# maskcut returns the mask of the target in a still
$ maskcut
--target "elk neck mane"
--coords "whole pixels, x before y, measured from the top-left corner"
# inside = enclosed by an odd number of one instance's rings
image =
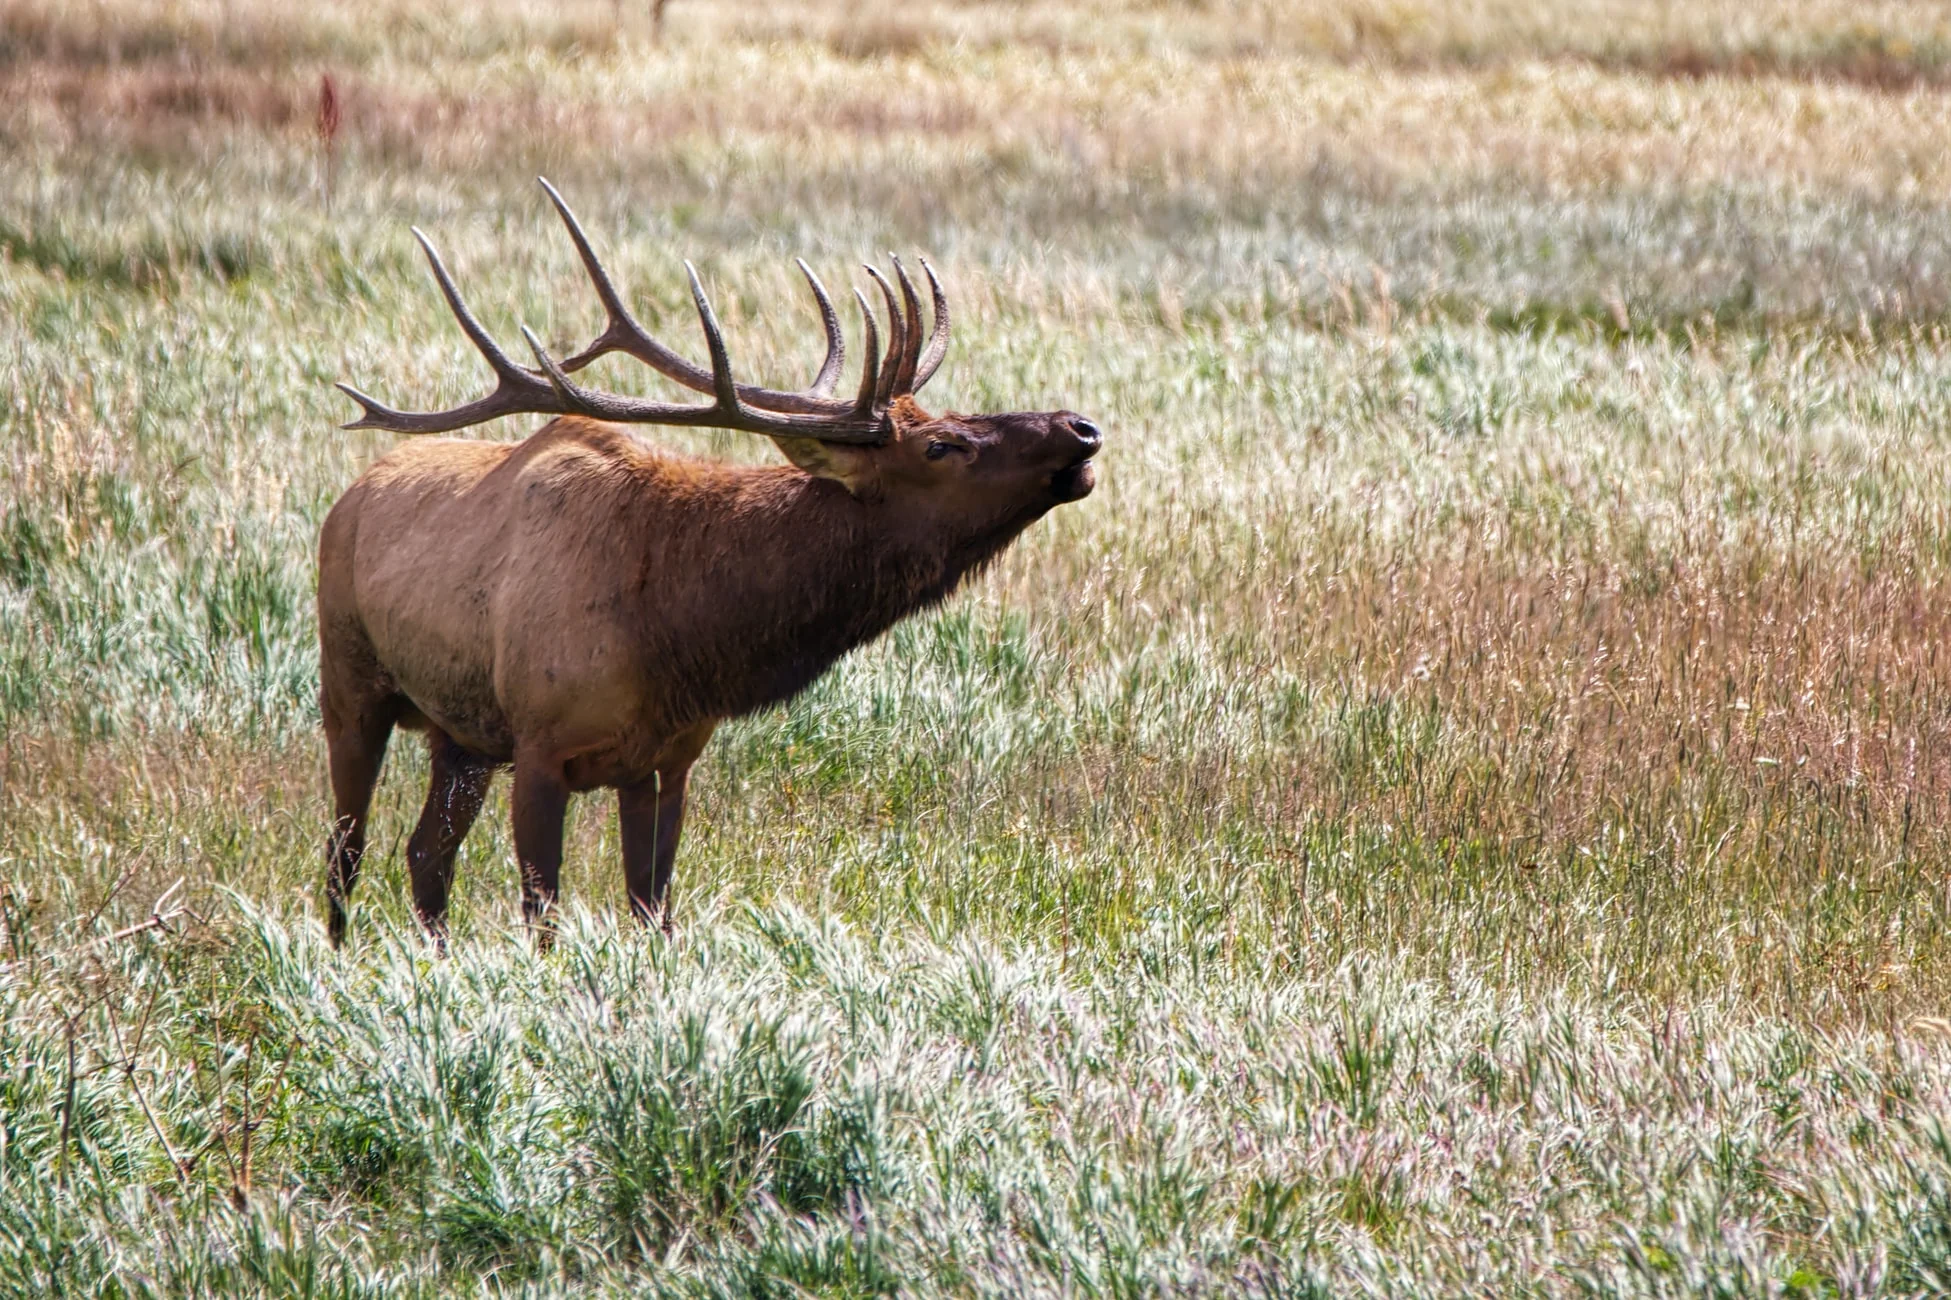
[[[625,429],[567,416],[542,432],[572,439],[601,454],[614,503],[610,518],[626,521],[627,537],[610,539],[607,562],[617,565],[644,644],[705,712],[731,717],[791,698],[849,651],[874,639],[899,621],[940,603],[997,557],[1043,510],[985,521],[918,514],[890,502],[853,497],[841,484],[786,465],[748,466],[689,456],[651,444]]]

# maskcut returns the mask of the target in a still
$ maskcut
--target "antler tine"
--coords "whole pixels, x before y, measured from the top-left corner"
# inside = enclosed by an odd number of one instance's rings
[[[947,297],[940,281],[932,267],[924,257],[919,262],[930,284],[934,317],[932,333],[926,348],[920,357],[911,391],[918,392],[930,381],[945,357],[949,343],[951,320]]]
[[[878,331],[876,320],[865,295],[855,288],[853,292],[863,318],[865,350],[860,388],[854,408],[856,414],[863,417],[870,416],[875,412],[878,393],[878,375],[880,359]]]
[[[689,425],[723,423],[718,406],[698,407],[642,401],[586,388],[576,384],[530,329],[524,324],[522,332],[542,371],[569,412],[609,420]]]
[[[901,356],[905,349],[909,326],[903,315],[893,287],[879,270],[871,264],[865,264],[864,268],[879,288],[890,316],[891,337],[880,373],[876,391],[876,404],[884,408],[896,395],[894,382],[899,370]]]
[[[895,380],[894,392],[898,395],[912,395],[923,342],[921,328],[922,313],[918,294],[898,255],[890,254],[904,303],[904,312],[908,327]]]
[[[683,386],[702,393],[714,393],[714,377],[650,335],[629,311],[572,210],[548,179],[537,177],[567,229],[608,317],[604,330],[588,346],[560,363],[565,373],[580,370],[610,352],[623,352]],[[849,404],[831,397],[831,387],[842,365],[843,344],[838,318],[823,288],[801,262],[820,306],[828,353],[811,388],[800,394],[741,384],[740,400],[763,408],[785,412],[831,415],[845,411]]]
[[[489,394],[459,407],[437,412],[409,412],[388,406],[346,383],[336,385],[363,407],[361,418],[342,427],[350,430],[374,428],[409,434],[445,433],[505,415],[520,413],[562,413],[569,409],[543,378],[517,365],[501,349],[470,310],[430,239],[416,227],[411,231],[423,249],[450,308],[464,332],[497,374],[497,386]]]
[[[826,337],[826,351],[821,367],[806,392],[821,397],[830,397],[843,369],[845,354],[844,338],[837,312],[822,283],[803,259],[795,259],[797,265],[806,279],[817,303]]]
[[[411,232],[423,249],[438,283],[454,315],[465,333],[503,381],[532,377],[508,357],[469,310],[455,283],[429,238],[417,227],[412,227]]]
[[[741,405],[721,329],[695,270],[690,261],[685,261],[685,267],[712,361],[713,386],[719,406],[725,414],[735,416],[740,413]]]
[[[569,379],[563,364],[556,361],[533,332],[524,324],[521,331],[541,369],[569,410],[601,418],[619,418],[622,411],[609,408],[625,406],[624,400],[602,392],[583,388]]]
[[[525,413],[561,413],[561,408],[537,406],[501,385],[491,394],[459,407],[439,412],[410,412],[390,407],[348,384],[341,382],[335,386],[362,406],[364,414],[358,419],[340,426],[346,430],[379,429],[402,434],[434,434],[455,431],[505,415]]]
[[[648,334],[625,305],[572,210],[548,179],[537,177],[565,225],[608,317],[604,331],[586,348],[560,363],[565,373],[578,370],[611,351],[623,351],[682,384],[704,373]]]

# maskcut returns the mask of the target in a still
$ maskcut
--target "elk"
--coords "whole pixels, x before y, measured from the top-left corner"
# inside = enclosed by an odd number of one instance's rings
[[[866,351],[856,396],[835,396],[846,352],[838,316],[820,280],[800,261],[825,330],[826,357],[808,388],[785,392],[736,382],[719,323],[693,267],[685,264],[711,364],[703,369],[652,338],[630,313],[568,204],[543,180],[608,319],[585,349],[559,361],[524,327],[536,366],[517,365],[473,316],[430,240],[414,229],[447,305],[498,381],[487,395],[445,411],[403,412],[341,383],[364,413],[345,428],[437,435],[516,413],[556,417],[520,443],[416,438],[380,458],[337,500],[320,530],[318,595],[322,716],[336,816],[327,849],[328,932],[342,944],[374,787],[394,728],[423,731],[431,749],[431,781],[407,854],[415,912],[432,939],[442,946],[454,860],[498,768],[513,766],[512,815],[525,921],[545,949],[553,930],[566,806],[571,793],[615,789],[628,905],[640,919],[670,928],[668,890],[691,768],[719,723],[790,699],[850,650],[947,597],[1048,510],[1091,493],[1101,430],[1073,411],[931,416],[915,400],[947,354],[951,315],[940,280],[924,260],[934,321],[925,336],[917,287],[895,258],[894,281],[866,266],[883,300],[891,338],[883,357],[875,312],[857,288]],[[790,464],[754,467],[683,456],[638,439],[626,424],[725,428],[768,436]],[[669,403],[588,389],[570,375],[613,352],[635,359],[709,402]]]

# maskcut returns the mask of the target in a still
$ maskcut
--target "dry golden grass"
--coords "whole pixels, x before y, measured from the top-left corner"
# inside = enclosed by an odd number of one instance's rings
[[[1904,94],[1822,72],[1835,50],[1874,49],[1935,64],[1951,26],[1928,5],[1430,5],[1366,3],[1168,7],[1145,5],[725,5],[676,10],[669,41],[653,48],[631,5],[482,3],[422,19],[413,9],[322,4],[295,11],[230,3],[68,4],[9,0],[0,45],[12,135],[46,148],[113,139],[152,147],[245,129],[300,145],[310,130],[317,71],[348,77],[349,134],[384,158],[469,169],[513,151],[571,157],[684,148],[689,137],[883,140],[917,133],[940,143],[1072,149],[1090,170],[1190,169],[1223,186],[1261,169],[1301,177],[1324,151],[1387,170],[1518,176],[1531,183],[1578,186],[1743,181],[1943,196],[1943,99],[1924,88]],[[1703,49],[1776,51],[1742,76],[1702,79],[1664,73]],[[912,37],[876,45],[861,33],[897,24]]]

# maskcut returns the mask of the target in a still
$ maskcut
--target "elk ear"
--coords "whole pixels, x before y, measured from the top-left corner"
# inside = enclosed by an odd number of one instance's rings
[[[840,482],[852,494],[859,496],[872,476],[871,458],[860,448],[851,445],[827,443],[813,438],[795,437],[774,437],[775,443],[783,454],[796,466],[811,475]]]

